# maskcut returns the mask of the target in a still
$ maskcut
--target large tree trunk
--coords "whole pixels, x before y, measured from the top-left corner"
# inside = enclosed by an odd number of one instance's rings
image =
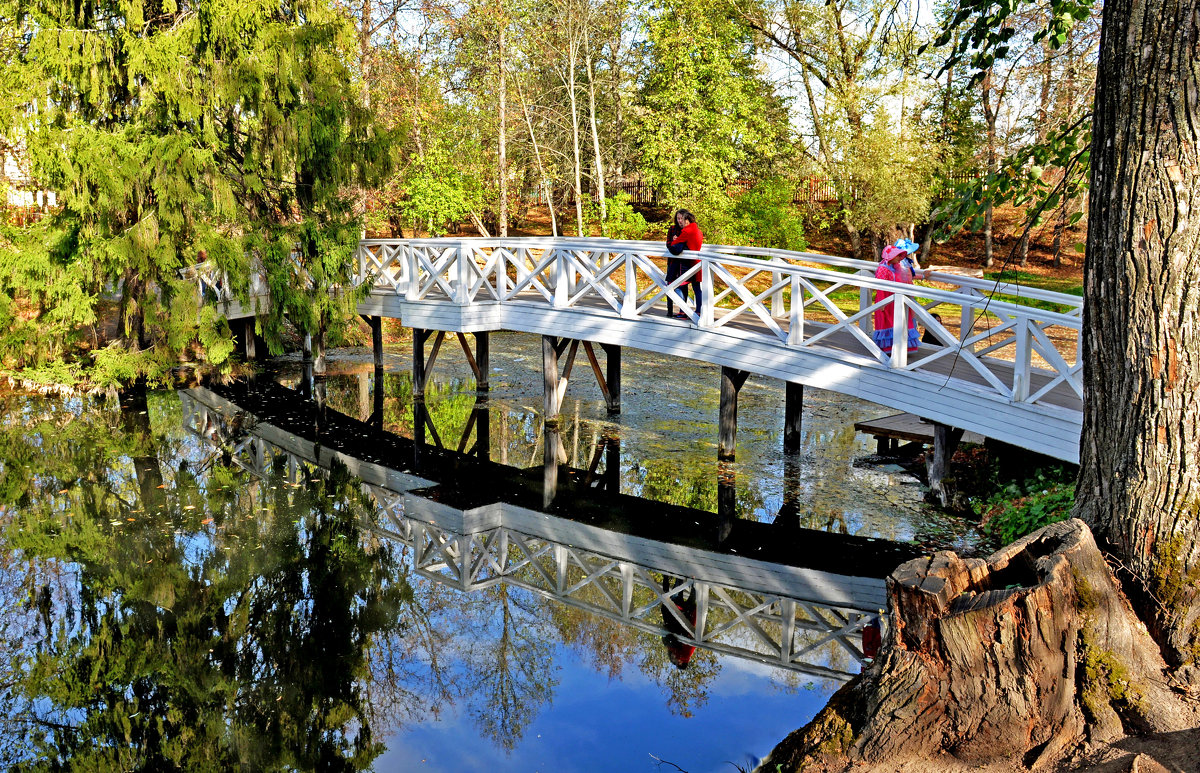
[[[1166,683],[1164,660],[1132,612],[1084,523],[1075,519],[1048,526],[985,559],[962,559],[947,551],[899,566],[888,580],[889,625],[880,659],[840,691],[811,724],[787,737],[760,766],[763,771],[833,769],[861,762],[927,761],[945,752],[969,763],[1017,759],[1031,765],[1056,761],[1085,739],[1095,742],[1119,738],[1127,727],[1144,731],[1174,731],[1192,727],[1199,717]]]
[[[1198,0],[1111,0],[1105,4],[1095,103],[1084,309],[1084,414],[1076,511],[1128,566],[1127,587],[1170,662],[1195,665],[1200,657],[1200,291],[1200,220],[1191,217],[1200,195],[1200,15]]]

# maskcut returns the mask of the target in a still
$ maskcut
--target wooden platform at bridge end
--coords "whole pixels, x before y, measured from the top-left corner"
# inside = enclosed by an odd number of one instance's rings
[[[915,442],[930,445],[935,441],[935,425],[909,413],[901,413],[876,419],[854,423],[854,427],[857,432],[872,435],[878,442],[877,452],[881,454],[896,450],[899,441]],[[976,432],[964,432],[960,442],[982,444],[986,438]]]

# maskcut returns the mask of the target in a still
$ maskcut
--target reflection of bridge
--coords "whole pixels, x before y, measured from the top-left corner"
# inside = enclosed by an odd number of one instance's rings
[[[358,310],[369,317],[379,348],[379,319],[400,318],[417,332],[413,375],[421,386],[446,334],[476,334],[479,349],[470,362],[486,384],[488,330],[514,330],[542,335],[546,376],[546,418],[556,415],[578,344],[583,342],[612,410],[619,409],[619,348],[626,346],[718,364],[723,368],[719,454],[733,455],[737,393],[748,373],[780,378],[788,384],[784,443],[798,442],[802,385],[828,389],[915,414],[938,425],[963,429],[1072,462],[1077,461],[1082,411],[1082,375],[1079,348],[1082,305],[1079,297],[939,273],[931,277],[938,287],[903,285],[875,279],[873,263],[804,253],[717,246],[693,254],[700,262],[673,283],[664,279],[662,244],[591,239],[435,239],[427,240],[364,240],[359,246],[356,281],[370,283],[370,293]],[[911,317],[936,341],[911,354],[901,346],[884,353],[870,337],[874,310],[891,308],[895,338],[901,339]],[[227,286],[218,294],[230,319],[251,313],[229,295]],[[681,287],[697,277],[703,288],[701,305],[682,300]],[[608,351],[609,375],[606,384],[591,346],[597,342]],[[670,297],[688,320],[664,319],[663,303]],[[427,364],[423,342],[436,330],[436,339]],[[573,340],[564,375],[559,374],[558,361]],[[1026,304],[1031,300],[1060,309],[1052,311]],[[953,433],[937,442],[939,447],[954,444]],[[892,294],[875,302],[876,290]]]
[[[894,543],[733,519],[726,516],[651,502],[615,493],[610,476],[617,471],[610,456],[603,470],[559,470],[555,453],[547,454],[547,470],[522,471],[399,437],[306,401],[290,390],[269,382],[259,385],[182,391],[186,428],[230,453],[234,463],[260,477],[282,460],[293,482],[302,464],[328,468],[336,459],[363,481],[385,518],[377,533],[412,547],[419,573],[466,592],[503,582],[659,636],[672,630],[686,643],[820,677],[847,679],[862,659],[860,630],[884,604],[884,575],[912,552]],[[671,602],[688,592],[697,603],[694,623]],[[475,426],[488,425],[484,408]],[[663,614],[675,617],[668,630]]]

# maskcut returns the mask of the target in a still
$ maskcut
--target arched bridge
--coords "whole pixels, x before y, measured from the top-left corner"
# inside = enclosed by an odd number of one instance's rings
[[[568,340],[583,341],[598,377],[601,371],[589,344],[632,347],[721,365],[736,379],[755,373],[798,385],[827,389],[914,414],[933,423],[966,430],[1067,461],[1078,462],[1083,390],[1080,351],[1081,297],[935,271],[919,287],[876,280],[874,263],[815,254],[717,245],[685,256],[698,262],[680,278],[668,284],[664,268],[667,255],[661,243],[572,238],[487,239],[363,240],[358,248],[356,282],[369,284],[369,293],[358,309],[365,317],[397,317],[414,330],[462,334],[509,330],[546,336],[546,362],[556,364]],[[872,340],[873,311],[886,305],[893,307],[895,339],[901,340],[909,319],[914,318],[928,340],[913,354],[898,346],[885,353]],[[547,414],[554,414],[564,388],[556,376],[547,379]],[[248,314],[249,307],[226,293],[221,298],[231,319]],[[681,287],[699,277],[702,303],[682,299]],[[682,320],[665,317],[667,298],[687,316]],[[876,302],[875,291],[892,293]],[[573,363],[577,342],[566,362]]]

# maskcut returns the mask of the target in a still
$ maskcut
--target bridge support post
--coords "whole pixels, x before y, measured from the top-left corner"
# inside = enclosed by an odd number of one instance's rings
[[[476,368],[476,387],[478,392],[486,392],[490,390],[489,380],[490,358],[490,348],[489,333],[485,331],[474,333],[476,348],[475,356]]]
[[[749,372],[722,366],[721,379],[718,454],[718,460],[734,460],[736,451],[737,407],[738,395],[749,374]]]
[[[464,333],[456,332],[455,335],[462,349],[476,379],[476,392],[489,392],[488,375],[488,359],[489,355],[488,336],[486,332],[475,334],[476,342],[476,351],[473,353]]]
[[[426,428],[428,420],[426,406],[423,398],[417,397],[414,391],[413,408],[413,437],[414,441],[413,448],[414,457],[413,462],[416,470],[421,471],[427,443]]]
[[[305,332],[302,345],[302,361],[307,363],[312,361],[312,336],[310,332],[306,331]]]
[[[376,370],[381,370],[383,366],[383,351],[382,318],[377,316],[367,318],[367,320],[372,336],[373,363]]]
[[[548,423],[557,422],[579,345],[579,341],[551,336],[543,336],[544,408],[544,420]],[[559,376],[558,360],[570,345],[563,371]]]
[[[438,354],[445,337],[445,332],[414,328],[413,333],[413,394],[415,399],[423,400],[429,376],[431,375]],[[425,354],[425,342],[429,337],[435,335],[434,341],[427,360]]]
[[[326,370],[326,331],[323,324],[318,329],[315,341],[315,347],[314,370],[316,374],[325,374]]]
[[[257,359],[256,350],[255,317],[249,317],[244,320],[243,333],[244,358],[248,363]]]
[[[382,367],[376,367],[374,371],[372,410],[368,423],[377,429],[382,430],[383,425],[384,405],[384,384],[383,371]]]
[[[733,523],[736,518],[736,473],[731,466],[724,464],[719,464],[718,471],[717,524],[716,522],[715,545],[720,546],[725,542],[732,530]]]
[[[566,455],[562,449],[561,438],[557,426],[547,422],[543,429],[543,465],[544,469],[543,482],[543,508],[549,508],[553,503],[557,495],[559,464],[561,457]]]
[[[596,356],[592,342],[547,336],[543,336],[543,363],[545,396],[544,411],[546,420],[556,420],[561,408],[575,359],[581,343],[599,387],[604,397],[608,414],[620,413],[621,346],[601,344],[606,354],[606,369],[602,369]],[[566,361],[560,377],[558,360],[567,352]]]
[[[619,437],[610,437],[605,439],[605,469],[604,474],[606,490],[611,493],[620,494],[620,442]]]
[[[949,460],[955,452],[963,434],[963,430],[938,423],[934,423],[934,445],[932,458],[927,461],[927,471],[930,489],[930,496],[944,507],[949,505],[953,492],[946,487],[945,482]]]
[[[786,455],[798,452],[801,446],[802,415],[804,388],[802,384],[790,382],[785,382],[785,411],[783,441],[783,450]]]
[[[476,401],[474,408],[474,420],[476,437],[475,452],[477,457],[484,461],[490,461],[490,407],[485,395]]]
[[[369,422],[371,411],[371,385],[367,372],[356,373],[358,395],[359,419],[365,423]]]
[[[556,421],[559,407],[557,399],[558,389],[558,359],[559,351],[556,337],[542,335],[542,342],[544,389],[543,413],[545,422]]]
[[[602,382],[601,387],[605,394],[607,410],[609,414],[619,414],[621,410],[621,349],[620,345],[601,344],[606,356],[606,383]]]
[[[783,473],[782,502],[781,507],[772,524],[786,533],[799,528],[803,492],[801,484],[801,466],[798,458],[793,456],[783,458]]]

